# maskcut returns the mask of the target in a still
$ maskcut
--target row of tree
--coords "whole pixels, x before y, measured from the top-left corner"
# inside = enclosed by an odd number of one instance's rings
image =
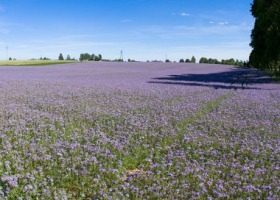
[[[233,65],[238,66],[248,66],[248,62],[247,62],[240,60],[236,59],[236,60],[232,58],[230,59],[223,60],[225,59],[223,59],[220,61],[216,59],[203,57],[199,60],[199,63],[217,64]]]
[[[63,55],[61,52],[58,57],[58,60],[71,60],[75,60],[75,58],[71,58],[70,55],[67,55],[66,59],[64,59]],[[47,57],[46,59],[48,59]],[[43,60],[45,60],[44,58]]]
[[[79,60],[82,61],[98,61],[102,60],[102,55],[100,54],[97,55],[93,54],[85,53],[81,53],[80,56]],[[58,60],[64,60],[63,54],[61,52],[58,57]],[[71,58],[70,55],[67,55],[66,60],[75,60],[75,58]]]
[[[268,70],[280,73],[280,0],[254,0],[252,4],[251,11],[252,14],[255,19],[255,24],[251,34],[251,42],[250,44],[253,49],[250,55],[249,61],[251,65],[259,69],[264,70]]]
[[[188,63],[196,63],[196,59],[193,55],[191,59],[185,59],[187,60],[181,59],[178,61],[181,63],[185,63],[183,62]]]
[[[84,60],[91,61],[98,61],[102,60],[102,55],[100,54],[97,55],[93,54],[86,53],[82,53],[81,55],[80,53],[80,56],[79,60],[82,61],[86,61]]]
[[[216,59],[203,57],[201,59],[200,57],[199,63],[216,64],[222,64],[240,66],[248,66],[248,62],[246,62],[236,59],[236,60],[232,58],[230,59],[224,60],[224,59],[220,61]],[[102,60],[102,55],[100,54],[97,55],[93,54],[85,53],[81,53],[80,56],[79,60],[82,61],[98,61]],[[182,63],[196,63],[196,59],[193,55],[191,58],[192,59],[180,59],[179,62]],[[60,52],[58,59],[59,60],[64,60],[63,54],[61,53]],[[123,62],[123,60],[121,59],[116,59],[112,61],[114,62]],[[75,60],[68,55],[67,54],[66,60]],[[128,58],[128,62],[136,62],[135,60],[129,59]],[[45,60],[49,59],[45,57],[44,58],[40,58],[40,59]],[[167,59],[165,62],[171,62],[171,61]],[[110,61],[112,60],[103,60],[106,61]]]

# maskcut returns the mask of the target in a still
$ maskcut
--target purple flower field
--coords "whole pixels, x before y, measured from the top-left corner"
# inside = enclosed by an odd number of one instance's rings
[[[170,63],[117,63],[88,62],[61,65],[28,67],[0,67],[0,199],[222,199],[280,199],[280,84],[276,84],[260,72],[253,69],[235,68],[231,66]]]

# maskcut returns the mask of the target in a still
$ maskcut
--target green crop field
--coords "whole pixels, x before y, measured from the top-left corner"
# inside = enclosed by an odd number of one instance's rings
[[[46,65],[61,64],[70,63],[79,62],[75,60],[0,60],[0,66],[27,66],[42,65]]]

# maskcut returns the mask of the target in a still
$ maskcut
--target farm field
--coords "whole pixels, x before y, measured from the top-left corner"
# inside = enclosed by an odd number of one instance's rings
[[[117,63],[87,62],[48,66],[0,66],[0,199],[222,199],[280,199],[280,84],[276,84],[268,77],[253,69],[219,65],[171,63]]]
[[[61,64],[72,63],[79,62],[75,60],[0,60],[0,66],[33,66],[48,65]]]

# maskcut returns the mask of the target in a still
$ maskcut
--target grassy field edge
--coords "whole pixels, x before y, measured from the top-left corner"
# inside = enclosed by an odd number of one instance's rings
[[[6,60],[2,61],[4,60],[0,61],[0,66],[34,66],[47,65],[64,64],[71,63],[75,63],[79,61],[73,60]]]

